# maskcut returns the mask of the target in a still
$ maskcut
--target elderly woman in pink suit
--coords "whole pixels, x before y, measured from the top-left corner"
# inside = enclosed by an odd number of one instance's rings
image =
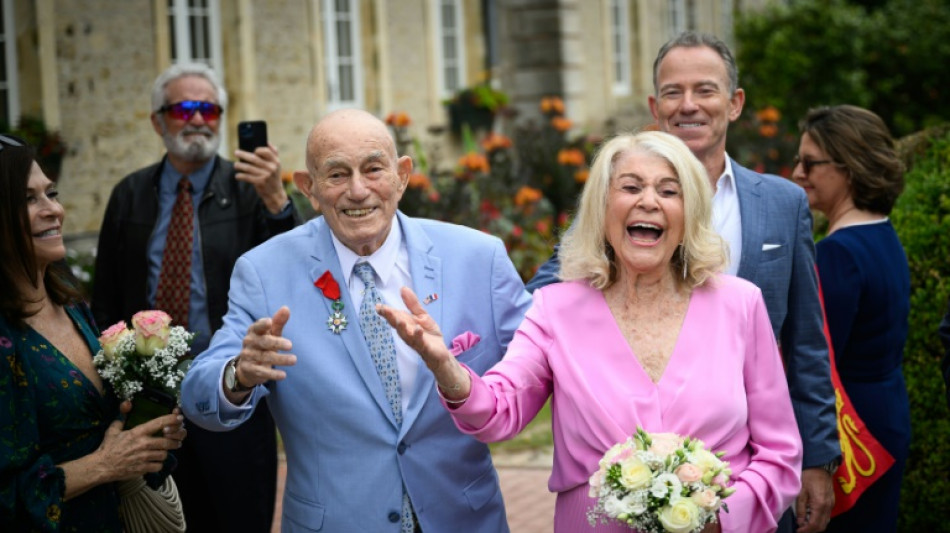
[[[706,531],[769,532],[799,492],[802,449],[779,354],[760,290],[748,281],[718,273],[725,261],[724,244],[711,228],[711,190],[703,168],[679,138],[658,131],[615,137],[600,149],[582,194],[574,230],[562,241],[560,278],[565,281],[535,291],[533,304],[510,344],[505,358],[481,377],[458,362],[410,289],[402,289],[410,314],[386,307],[379,309],[400,334],[424,358],[459,429],[487,442],[509,439],[522,430],[551,396],[554,465],[548,488],[557,493],[555,532],[626,531],[620,524],[589,525],[585,512],[596,503],[589,495],[588,481],[604,452],[642,427],[649,432],[671,432],[700,438],[713,450],[722,450],[733,471],[735,493],[726,501],[730,510]],[[454,352],[469,347],[470,339],[456,339]]]

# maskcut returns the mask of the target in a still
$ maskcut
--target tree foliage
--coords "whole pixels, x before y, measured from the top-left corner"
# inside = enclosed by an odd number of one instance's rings
[[[902,485],[899,532],[950,532],[946,511],[950,508],[950,418],[945,398],[945,388],[940,371],[941,345],[936,333],[950,296],[950,207],[950,135],[944,127],[923,156],[913,158],[913,168],[905,175],[906,187],[890,216],[907,254],[911,273],[911,296],[909,336],[905,347],[903,368],[910,400],[912,435],[911,447]]]
[[[945,67],[950,61],[950,0],[885,0],[870,2],[838,0],[796,0],[788,3],[776,2],[760,12],[748,12],[738,19],[735,31],[741,85],[745,88],[750,113],[769,105],[779,109],[791,127],[810,107],[848,103],[871,109],[883,118],[895,136],[903,136],[940,122],[950,115],[950,100],[944,94],[950,86],[950,70]]]

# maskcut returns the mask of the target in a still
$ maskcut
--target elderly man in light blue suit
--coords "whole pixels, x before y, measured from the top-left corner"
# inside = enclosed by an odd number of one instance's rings
[[[782,517],[779,532],[816,533],[826,529],[834,502],[831,474],[840,461],[834,390],[831,382],[829,351],[823,331],[823,315],[819,298],[811,217],[806,196],[800,187],[777,176],[759,174],[740,166],[725,153],[728,124],[740,117],[746,96],[738,84],[738,73],[734,57],[724,42],[712,36],[687,32],[672,39],[661,48],[654,63],[654,93],[648,103],[660,129],[681,138],[704,165],[715,193],[713,201],[714,226],[729,245],[730,264],[726,272],[749,280],[761,289],[776,338],[783,354],[791,398],[803,444],[802,491],[792,509]],[[528,284],[529,291],[556,281],[559,265],[556,252]]]
[[[324,215],[255,248],[239,259],[232,275],[228,311],[208,350],[197,356],[183,383],[182,405],[190,420],[208,429],[226,431],[246,421],[264,396],[276,422],[287,454],[288,473],[283,502],[282,531],[427,533],[453,531],[495,533],[508,531],[502,495],[487,447],[458,431],[439,402],[436,384],[421,359],[386,328],[377,327],[374,301],[402,307],[399,288],[410,285],[449,340],[466,332],[478,332],[482,341],[459,357],[480,373],[499,360],[531,301],[500,240],[472,229],[404,216],[396,210],[413,166],[409,156],[397,157],[395,145],[384,123],[364,111],[349,109],[328,114],[312,129],[307,142],[307,172],[295,172],[295,183]]]

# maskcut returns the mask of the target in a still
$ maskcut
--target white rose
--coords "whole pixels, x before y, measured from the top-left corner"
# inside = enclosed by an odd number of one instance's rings
[[[682,498],[676,498],[668,505],[663,507],[658,514],[658,520],[667,532],[672,533],[689,533],[700,527],[700,510],[690,499]]]
[[[694,451],[689,461],[705,472],[714,471],[723,467],[724,463],[712,453],[704,449]]]
[[[636,490],[649,487],[652,479],[652,472],[648,465],[639,460],[635,455],[624,460],[620,463],[621,469],[621,475],[620,482],[626,488],[632,490]]]

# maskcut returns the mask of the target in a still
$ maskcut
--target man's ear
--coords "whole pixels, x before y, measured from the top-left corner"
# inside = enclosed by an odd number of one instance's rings
[[[745,97],[743,88],[737,88],[730,100],[731,108],[729,114],[729,121],[731,122],[736,120],[740,117],[744,104]]]
[[[652,115],[657,122],[658,120],[658,115],[656,107],[657,103],[656,97],[653,95],[648,95],[648,106]]]
[[[313,179],[310,175],[308,171],[298,170],[293,172],[293,180],[298,190],[306,197],[312,200],[311,188],[313,183]]]
[[[408,184],[409,178],[413,170],[413,163],[411,157],[404,155],[397,160],[397,172],[399,179],[399,188],[400,192],[404,191]]]
[[[163,136],[163,125],[159,116],[157,112],[153,112],[150,116],[150,119],[154,130],[159,136]]]

